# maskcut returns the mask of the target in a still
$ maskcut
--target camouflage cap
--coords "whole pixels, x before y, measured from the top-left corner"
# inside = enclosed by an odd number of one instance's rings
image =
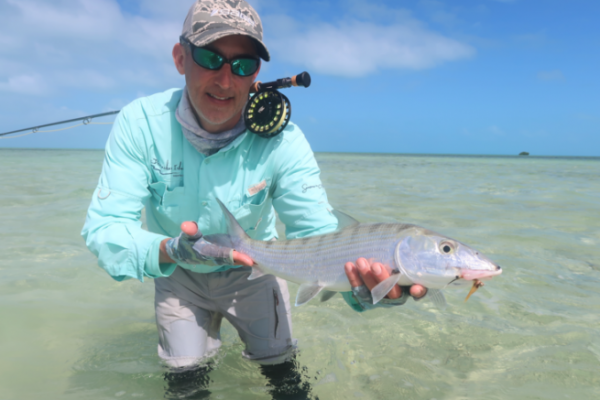
[[[233,35],[243,35],[252,38],[257,44],[257,51],[259,56],[266,61],[270,60],[269,52],[262,41],[263,33],[261,21],[256,11],[245,0],[197,0],[190,9],[183,25],[182,36],[198,47],[203,47],[223,37]]]

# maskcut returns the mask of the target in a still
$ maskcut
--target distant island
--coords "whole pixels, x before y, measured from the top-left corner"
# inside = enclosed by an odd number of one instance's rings
[[[530,155],[529,152],[526,152],[524,151],[520,153],[519,152],[519,156],[528,156]]]

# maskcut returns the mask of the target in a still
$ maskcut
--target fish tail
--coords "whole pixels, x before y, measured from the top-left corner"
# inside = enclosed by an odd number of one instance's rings
[[[250,240],[250,238],[235,218],[218,198],[217,201],[225,217],[227,228],[227,233],[233,245],[232,248],[240,248],[240,244],[241,244]]]

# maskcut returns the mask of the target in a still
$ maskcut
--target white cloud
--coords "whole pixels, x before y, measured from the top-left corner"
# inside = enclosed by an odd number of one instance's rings
[[[418,3],[419,6],[424,9],[429,13],[431,20],[442,25],[449,26],[453,26],[457,25],[462,22],[455,13],[451,12],[446,9],[446,5],[440,1],[436,0],[420,0]]]
[[[565,78],[563,74],[560,70],[551,70],[549,71],[542,71],[538,72],[537,77],[539,80],[546,81],[561,81],[565,80]]]
[[[0,7],[0,44],[7,44],[0,47],[0,90],[41,95],[55,95],[65,88],[104,90],[129,87],[140,83],[141,77],[152,78],[143,82],[145,86],[159,86],[164,88],[166,84],[177,80],[179,76],[172,64],[171,49],[178,39],[187,8],[171,19],[163,17],[143,17],[126,13],[115,0],[59,0],[51,2],[39,0],[6,0]],[[159,2],[165,10],[170,3]],[[191,1],[186,0],[188,7]]]
[[[0,47],[4,48],[8,48],[16,46],[17,42],[17,40],[13,37],[0,33]]]
[[[133,10],[124,9],[116,0],[0,0],[0,91],[41,96],[64,95],[64,89],[87,91],[109,91],[118,88],[120,92],[136,93],[140,90],[150,92],[183,84],[171,60],[171,49],[178,39],[184,18],[193,0],[137,0],[127,3]],[[362,0],[348,0],[347,6],[335,22],[319,22],[301,23],[287,16],[268,16],[267,11],[280,9],[275,0],[253,0],[252,4],[261,10],[267,33],[266,41],[275,59],[306,67],[312,72],[351,77],[360,76],[386,69],[425,69],[447,62],[467,58],[476,53],[470,45],[435,32],[414,19],[409,11],[366,2]]]
[[[337,24],[321,23],[304,27],[288,18],[280,16],[268,20],[273,25],[279,24],[277,36],[269,36],[267,45],[282,58],[287,61],[319,73],[351,77],[362,76],[385,69],[409,69],[416,70],[430,68],[445,62],[468,58],[475,54],[475,49],[469,45],[429,30],[416,20],[412,19],[389,25],[383,25],[355,20],[346,20]]]
[[[367,0],[344,0],[344,10],[347,6],[347,14],[340,13],[339,17],[351,17],[366,21],[380,23],[400,23],[412,20],[412,12],[406,9],[398,8],[391,8],[384,4]]]
[[[6,0],[6,2],[20,11],[21,17],[27,28],[39,41],[49,37],[69,37],[75,34],[79,40],[84,39],[94,42],[101,41],[112,36],[123,18],[116,2],[104,0],[76,0],[63,3],[63,7],[58,4],[32,0]]]
[[[94,70],[75,70],[71,71],[56,72],[53,81],[65,87],[89,88],[92,89],[108,89],[116,86],[116,80],[111,77]]]
[[[503,130],[499,127],[494,125],[488,128],[489,132],[497,136],[504,136],[505,134],[504,130]]]
[[[48,87],[45,83],[43,78],[39,75],[35,74],[29,75],[25,74],[23,75],[18,75],[9,77],[6,82],[0,81],[0,92],[7,92],[37,96],[40,95],[45,95],[48,91]]]
[[[142,15],[163,19],[166,19],[180,21],[180,31],[184,19],[187,13],[194,2],[193,0],[170,0],[166,1],[148,0],[139,0],[139,7]]]

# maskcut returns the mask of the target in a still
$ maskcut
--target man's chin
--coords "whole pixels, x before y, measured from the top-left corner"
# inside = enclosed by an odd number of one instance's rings
[[[200,120],[202,128],[211,133],[219,133],[226,130],[232,129],[238,122],[242,114],[235,114],[233,115],[225,116],[218,118],[207,118],[204,116],[200,116]]]

